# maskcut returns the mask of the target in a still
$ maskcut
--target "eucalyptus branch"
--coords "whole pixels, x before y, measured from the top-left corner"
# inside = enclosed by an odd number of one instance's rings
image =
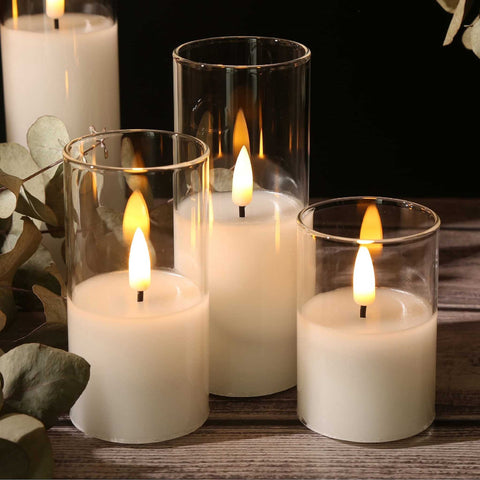
[[[63,159],[60,159],[56,161],[37,171],[23,179],[22,178],[23,183],[24,183],[32,179],[50,169],[58,165],[63,162]],[[4,186],[0,186],[0,193],[8,189]]]
[[[4,289],[16,292],[20,292],[34,295],[33,294],[32,290],[22,288],[18,287],[14,287],[9,285],[0,285],[0,289]]]

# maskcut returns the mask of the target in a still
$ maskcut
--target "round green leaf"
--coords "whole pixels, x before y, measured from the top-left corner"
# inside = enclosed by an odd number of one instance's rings
[[[29,459],[27,453],[18,444],[0,437],[0,477],[5,479],[10,478],[27,478],[29,467]]]
[[[30,416],[23,414],[13,413],[0,417],[0,437],[19,446],[26,454],[28,461],[26,462],[27,470],[27,475],[22,476],[22,478],[51,478],[53,475],[53,469],[54,465],[51,445],[44,426],[40,421]]]
[[[11,411],[19,412],[31,415],[42,421],[47,428],[53,425],[60,414],[67,413],[83,391],[87,384],[90,373],[90,365],[80,356],[59,349],[36,343],[29,343],[15,347],[0,357],[0,371],[3,376],[5,384],[3,389],[5,406]]]
[[[64,123],[56,117],[48,115],[39,118],[32,124],[27,133],[27,143],[34,161],[40,169],[46,167],[63,158],[63,148],[69,141],[69,136]],[[51,168],[45,172],[46,179],[51,179],[55,173],[55,169]]]
[[[6,218],[10,217],[13,213],[16,207],[17,199],[19,195],[20,189],[23,183],[23,180],[15,176],[7,174],[0,169],[0,187],[5,187],[5,189],[0,192],[0,218]]]
[[[26,148],[21,145],[14,143],[2,143],[0,146],[0,164],[3,172],[9,175],[15,176],[23,180],[39,171],[39,168]],[[45,178],[41,175],[37,175],[27,181],[28,191],[42,202],[45,200]]]

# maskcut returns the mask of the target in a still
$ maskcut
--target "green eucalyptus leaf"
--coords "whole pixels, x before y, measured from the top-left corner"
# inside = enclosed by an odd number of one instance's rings
[[[0,285],[0,332],[10,323],[14,320],[17,312],[16,304],[14,298],[13,294],[12,289],[5,285]]]
[[[39,420],[31,416],[19,413],[12,413],[0,417],[0,437],[19,446],[25,452],[28,460],[26,461],[27,469],[26,475],[24,474],[20,478],[53,478],[54,460],[53,460],[52,448],[44,426]],[[21,455],[17,454],[17,461],[21,461]],[[3,462],[0,463],[3,466]]]
[[[480,22],[477,17],[475,21],[471,27],[466,30],[466,31],[470,32],[469,39],[469,44],[470,48],[476,56],[480,58]]]
[[[19,444],[3,438],[0,438],[0,478],[5,479],[23,479],[28,477],[29,467],[29,459],[27,453]],[[0,420],[0,429],[1,427],[1,418]]]
[[[231,169],[221,168],[214,168],[210,170],[210,184],[213,190],[219,192],[232,191],[233,172]]]
[[[4,244],[12,226],[12,216],[11,216],[7,218],[0,218],[0,252],[2,251]],[[0,201],[1,203],[1,198]]]
[[[5,187],[5,190],[0,191],[0,218],[4,219],[10,217],[15,210],[21,186],[23,185],[23,180],[15,176],[7,174],[0,169],[0,187]]]
[[[444,46],[451,44],[456,35],[462,26],[463,26],[466,15],[467,15],[472,2],[468,0],[459,0],[456,6],[451,20],[443,43]]]
[[[66,351],[68,350],[68,331],[67,324],[63,323],[49,322],[44,322],[24,337],[20,338],[15,341],[14,346],[18,346],[27,343],[38,343]]]
[[[459,0],[437,0],[437,1],[442,8],[446,11],[450,13],[454,12],[459,2]]]
[[[22,214],[42,221],[48,224],[56,226],[58,223],[56,216],[50,207],[43,203],[34,196],[24,187],[22,192],[18,198],[18,201],[16,211]]]
[[[40,169],[50,166],[53,163],[63,158],[63,148],[69,141],[69,135],[64,123],[57,117],[47,115],[39,118],[32,124],[27,133],[27,143],[34,161]],[[55,172],[51,168],[45,172],[47,179],[53,178]]]
[[[104,206],[98,206],[97,209],[98,216],[101,218],[107,229],[111,231],[115,236],[118,242],[123,243],[123,213],[118,212],[108,208]]]
[[[17,269],[33,255],[40,244],[42,237],[40,232],[30,219],[24,216],[23,230],[14,247],[9,251],[0,255],[0,286],[11,286],[13,278]]]
[[[45,200],[45,178],[43,174],[35,175],[40,170],[27,149],[21,145],[13,143],[4,143],[0,144],[0,164],[3,172],[15,176],[24,180],[28,185],[29,191],[42,202]],[[28,181],[26,179],[33,175]]]
[[[56,219],[56,225],[45,222],[50,226],[62,227],[58,229],[52,229],[51,235],[56,238],[64,237],[65,233],[63,228],[65,215],[64,204],[64,187],[63,168],[63,164],[60,164],[55,173],[46,186],[45,191],[45,202],[54,214]]]
[[[46,272],[48,273],[56,279],[60,287],[60,295],[65,298],[66,298],[67,292],[66,286],[64,280],[64,279],[61,273],[54,262],[50,263],[46,268]]]
[[[34,285],[32,289],[34,293],[41,301],[45,312],[46,322],[63,323],[67,324],[67,311],[65,299],[44,287],[40,285]]]
[[[27,343],[11,349],[0,358],[0,371],[3,376],[5,384],[3,389],[5,406],[11,411],[22,413],[33,416],[43,422],[47,428],[53,425],[60,414],[67,413],[85,388],[89,379],[90,371],[90,366],[82,357],[62,350],[37,343]]]

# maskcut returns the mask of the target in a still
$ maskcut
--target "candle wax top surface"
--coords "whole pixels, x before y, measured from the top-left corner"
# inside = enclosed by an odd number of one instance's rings
[[[363,334],[373,334],[393,332],[413,328],[431,319],[433,315],[431,307],[420,297],[404,291],[381,287],[376,289],[376,297],[374,303],[367,307],[365,319],[360,317],[360,308],[353,299],[353,290],[350,286],[318,294],[305,303],[300,313],[307,321],[319,326],[348,333]]]
[[[278,218],[285,215],[296,215],[302,209],[302,203],[295,197],[280,193],[264,190],[253,190],[252,200],[245,208],[245,217],[239,218],[239,207],[232,202],[232,192],[213,192],[211,199],[211,213],[214,221],[224,222],[241,225],[246,224],[260,223],[270,219],[274,221]]]
[[[137,292],[129,286],[128,271],[121,271],[102,274],[92,277],[80,283],[74,288],[72,301],[76,307],[94,314],[107,317],[124,318],[142,318],[157,317],[187,310],[201,302],[203,298],[197,285],[187,278],[170,271],[152,270],[151,285],[144,293],[144,302],[137,302]]]
[[[74,31],[77,33],[88,33],[104,29],[114,25],[113,19],[104,16],[80,13],[65,13],[59,20],[59,29],[55,30],[53,20],[45,15],[41,14],[19,16],[15,21],[11,18],[5,22],[4,27],[13,30],[35,33],[41,33],[50,32],[57,35],[67,31]]]

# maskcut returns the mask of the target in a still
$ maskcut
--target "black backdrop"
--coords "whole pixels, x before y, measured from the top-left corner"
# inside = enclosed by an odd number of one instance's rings
[[[421,0],[417,2],[393,2],[382,0],[345,0],[319,1],[309,5],[304,2],[282,2],[268,0],[218,1],[118,0],[121,105],[122,127],[173,129],[173,107],[172,50],[181,43],[208,36],[249,34],[281,37],[305,43],[312,51],[311,131],[311,196],[382,195],[406,198],[420,196],[478,196],[480,178],[476,173],[480,159],[479,125],[480,59],[457,42],[445,48],[442,43],[451,18],[434,0]],[[4,122],[1,114],[0,141],[5,141]]]

